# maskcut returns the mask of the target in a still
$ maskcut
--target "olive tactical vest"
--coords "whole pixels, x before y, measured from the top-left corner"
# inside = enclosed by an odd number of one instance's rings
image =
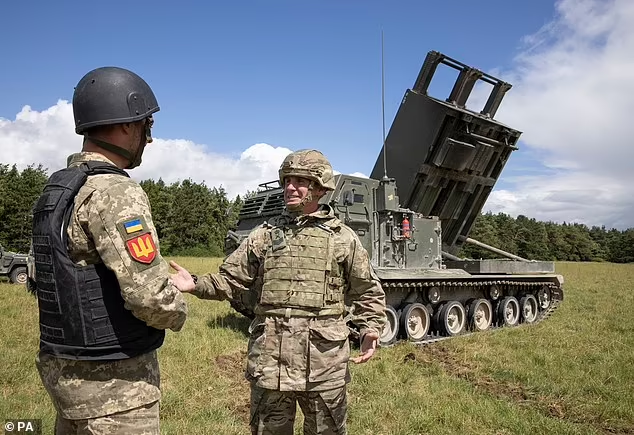
[[[271,228],[271,246],[267,249],[264,261],[264,273],[260,304],[281,308],[293,308],[312,309],[335,308],[343,314],[344,308],[344,282],[341,269],[335,258],[334,247],[334,231],[322,223],[311,226],[301,226],[291,225]]]
[[[82,360],[114,360],[130,358],[155,349],[162,345],[165,332],[151,327],[137,318],[125,307],[118,281],[114,273],[102,263],[93,265],[79,266],[72,261],[67,251],[68,241],[67,228],[72,217],[75,197],[90,175],[103,174],[118,174],[127,177],[127,173],[112,165],[100,162],[88,162],[80,166],[63,169],[52,174],[34,208],[32,244],[35,260],[36,283],[40,323],[40,351],[63,358]]]

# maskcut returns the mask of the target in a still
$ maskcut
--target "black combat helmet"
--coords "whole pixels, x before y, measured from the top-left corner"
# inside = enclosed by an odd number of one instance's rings
[[[93,70],[86,74],[79,82],[75,88],[73,99],[73,109],[77,134],[84,134],[85,130],[95,126],[133,122],[141,120],[160,110],[156,97],[148,84],[136,74],[126,69],[115,67],[102,67]]]

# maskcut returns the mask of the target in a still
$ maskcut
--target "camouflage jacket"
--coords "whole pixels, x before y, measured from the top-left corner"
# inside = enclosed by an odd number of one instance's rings
[[[116,274],[126,306],[135,316],[154,328],[178,331],[183,327],[187,314],[187,307],[184,297],[171,283],[168,272],[169,266],[161,256],[147,196],[138,183],[124,176],[109,174],[90,176],[76,196],[71,221],[68,227],[70,257],[79,265],[103,263]],[[155,351],[129,359],[109,362],[68,360],[40,354],[37,359],[37,366],[44,384],[61,416],[70,419],[93,418],[138,407],[160,399],[159,378],[159,364]],[[136,261],[133,253],[126,248],[127,236],[121,223],[133,219],[139,219],[151,233],[156,249],[155,258],[148,264]],[[68,166],[76,166],[89,160],[113,163],[99,153],[82,152],[70,156]]]
[[[250,327],[246,377],[260,387],[285,391],[325,390],[340,387],[349,381],[348,364],[350,349],[348,339],[349,329],[343,316],[321,311],[314,312],[299,310],[275,310],[256,303],[255,310],[256,316]],[[334,230],[334,256],[343,271],[344,288],[346,303],[353,307],[352,322],[360,329],[361,337],[369,332],[379,332],[385,322],[385,295],[379,280],[372,269],[367,252],[354,232],[335,217],[329,206],[322,206],[321,210],[297,219],[285,214],[254,230],[224,262],[218,274],[209,274],[199,277],[194,293],[197,297],[220,300],[227,299],[239,299],[243,292],[254,292],[257,300],[262,290],[265,258],[272,245],[272,231],[291,223],[300,226],[326,225]]]

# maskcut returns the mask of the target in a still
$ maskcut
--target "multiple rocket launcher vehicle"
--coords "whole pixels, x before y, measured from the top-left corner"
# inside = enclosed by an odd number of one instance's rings
[[[387,346],[402,338],[417,343],[433,342],[462,334],[543,321],[563,302],[563,277],[555,273],[553,262],[528,260],[472,239],[469,235],[475,221],[518,142],[521,132],[498,122],[494,117],[510,84],[435,51],[429,51],[413,87],[406,91],[369,179],[341,174],[335,176],[336,188],[320,200],[332,206],[340,219],[354,230],[371,257],[371,263],[386,293],[388,323],[381,334],[380,345]],[[236,228],[227,234],[225,249],[228,255],[256,226],[284,210],[283,191],[276,181],[260,185],[261,190],[244,202]],[[430,96],[427,91],[440,65],[459,70],[457,77],[448,99],[443,100]],[[491,84],[491,92],[482,110],[476,113],[465,106],[478,80]],[[468,259],[457,256],[465,243],[475,244],[502,257],[497,259]],[[245,315],[252,316],[248,303],[233,301],[232,306]]]

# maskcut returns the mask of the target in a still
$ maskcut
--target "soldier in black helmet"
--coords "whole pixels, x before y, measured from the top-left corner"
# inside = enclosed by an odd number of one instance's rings
[[[94,70],[85,75],[76,86],[73,98],[73,106],[76,133],[84,136],[84,150],[98,147],[100,153],[106,152],[115,155],[114,158],[122,163],[126,169],[132,169],[140,165],[145,145],[152,142],[151,131],[154,113],[160,110],[156,97],[150,87],[141,77],[126,69],[114,67],[102,67]],[[107,136],[111,133],[121,133],[116,130],[124,129],[124,134],[129,136],[132,131],[124,128],[133,126],[138,140],[109,142]]]
[[[160,109],[152,90],[144,80],[133,72],[121,68],[107,67],[96,69],[85,75],[74,89],[73,104],[76,133],[84,136],[82,151],[68,157],[68,167],[52,174],[34,209],[32,250],[35,261],[35,282],[38,299],[40,326],[40,349],[36,362],[43,383],[57,410],[55,434],[159,434],[159,365],[156,351],[163,343],[166,329],[180,331],[186,319],[187,307],[183,297],[169,280],[168,265],[161,256],[147,197],[142,189],[124,170],[140,165],[145,146],[151,142],[152,115]]]

